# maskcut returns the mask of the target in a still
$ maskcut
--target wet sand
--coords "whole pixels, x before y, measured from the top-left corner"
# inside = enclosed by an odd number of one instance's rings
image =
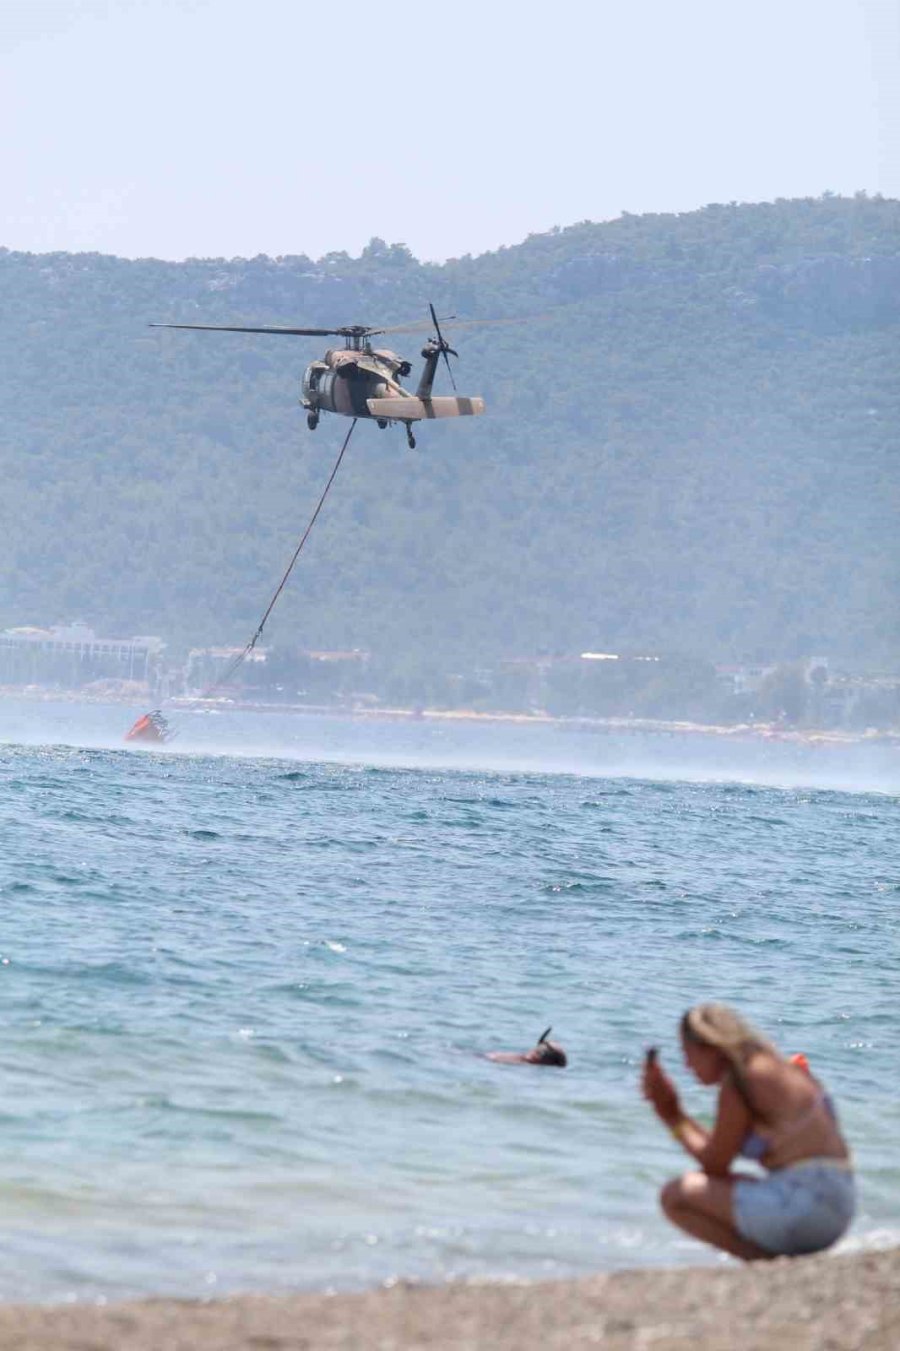
[[[530,1351],[598,1347],[614,1351],[896,1351],[900,1343],[900,1248],[841,1257],[826,1256],[741,1267],[650,1269],[610,1273],[576,1281],[520,1285],[455,1284],[439,1287],[401,1285],[360,1294],[240,1297],[210,1302],[155,1300],[112,1306],[0,1306],[0,1347],[5,1351],[274,1351],[351,1351],[410,1351],[414,1348],[445,1348],[449,1351]]]

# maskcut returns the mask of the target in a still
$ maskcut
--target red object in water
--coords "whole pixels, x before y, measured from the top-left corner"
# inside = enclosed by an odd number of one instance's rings
[[[126,735],[124,740],[153,744],[163,744],[171,739],[172,733],[166,720],[158,710],[141,716],[133,725]]]

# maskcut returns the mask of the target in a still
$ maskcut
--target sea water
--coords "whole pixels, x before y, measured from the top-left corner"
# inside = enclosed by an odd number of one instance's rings
[[[374,724],[273,714],[177,715],[181,738],[164,751],[124,749],[120,736],[139,709],[0,703],[0,1245],[0,1296],[8,1300],[110,1299],[142,1294],[215,1295],[233,1291],[360,1287],[401,1278],[550,1278],[621,1266],[717,1260],[665,1224],[656,1191],[686,1160],[639,1097],[642,1048],[655,1043],[698,1116],[713,1103],[681,1066],[675,1027],[683,1008],[700,999],[732,1000],[789,1051],[803,1051],[834,1093],[861,1173],[861,1210],[845,1246],[900,1241],[899,752],[889,747],[834,752],[604,736],[558,728]],[[487,1049],[527,1049],[549,1023],[571,1057],[567,1070],[500,1066],[482,1058]]]

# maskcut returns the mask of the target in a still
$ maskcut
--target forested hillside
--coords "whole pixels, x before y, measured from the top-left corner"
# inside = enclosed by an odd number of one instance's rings
[[[526,322],[458,331],[458,388],[488,400],[485,418],[421,427],[417,451],[407,450],[402,430],[360,424],[329,505],[266,636],[307,647],[364,647],[414,663],[436,655],[475,657],[595,648],[697,653],[722,661],[823,654],[868,666],[900,660],[900,202],[827,197],[577,225],[486,255],[431,266],[375,239],[360,257],[128,261],[97,255],[0,253],[0,451],[3,472],[0,627],[81,618],[104,633],[159,633],[173,645],[240,642],[249,635],[317,497],[348,423],[326,416],[313,435],[297,402],[301,370],[325,345],[319,340],[153,331],[149,321],[387,325],[423,315],[429,299],[445,314]],[[418,366],[418,338],[395,341]]]

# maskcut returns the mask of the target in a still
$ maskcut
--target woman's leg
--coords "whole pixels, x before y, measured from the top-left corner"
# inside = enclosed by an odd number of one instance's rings
[[[710,1176],[702,1172],[691,1172],[669,1182],[663,1187],[660,1198],[664,1213],[677,1226],[692,1236],[746,1261],[770,1259],[775,1255],[744,1238],[737,1232],[733,1216],[732,1193],[734,1178]]]

